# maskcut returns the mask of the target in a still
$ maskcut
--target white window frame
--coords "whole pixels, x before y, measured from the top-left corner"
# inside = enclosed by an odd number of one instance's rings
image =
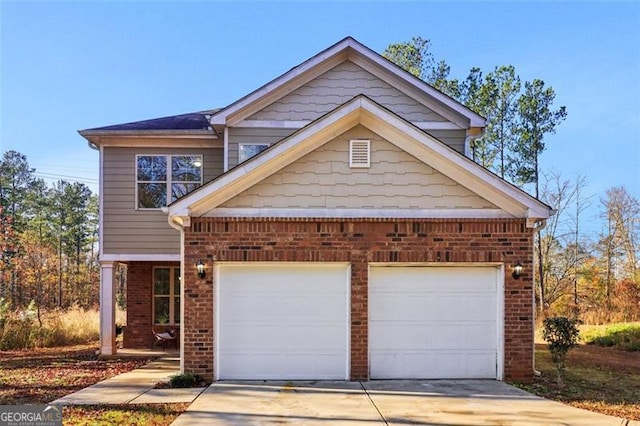
[[[204,160],[202,154],[189,154],[187,153],[183,154],[136,154],[134,167],[135,179],[135,210],[141,210],[145,211],[149,210],[154,211],[160,210],[166,206],[156,207],[139,207],[139,183],[160,183],[164,181],[138,181],[138,161],[140,157],[165,157],[167,166],[166,174],[167,176],[166,185],[166,201],[167,205],[171,203],[171,189],[173,183],[198,183],[198,186],[202,186],[203,182],[204,168]],[[172,158],[175,157],[198,157],[200,162],[200,182],[194,181],[173,181],[171,172]]]
[[[177,280],[180,280],[180,266],[154,266],[152,272],[152,321],[154,325],[161,326],[180,326],[180,323],[175,323],[175,318],[176,298],[181,298],[181,292],[175,293],[175,277],[176,279],[175,271],[178,270]],[[156,296],[155,291],[155,282],[156,270],[160,269],[169,269],[169,295],[160,295]],[[155,308],[156,298],[160,298],[158,297],[169,298],[169,321],[166,323],[157,323],[155,316]]]
[[[241,159],[241,155],[242,149],[240,149],[244,146],[265,146],[265,149],[260,152],[262,152],[267,149],[271,146],[269,143],[257,142],[250,142],[248,143],[238,143],[238,164],[248,160],[248,159],[253,158],[253,156],[247,158]],[[260,153],[253,155],[257,155]]]
[[[349,168],[370,168],[371,160],[371,143],[369,139],[354,139],[349,141]],[[361,145],[366,144],[366,156],[367,154],[366,162],[354,162],[354,145]]]

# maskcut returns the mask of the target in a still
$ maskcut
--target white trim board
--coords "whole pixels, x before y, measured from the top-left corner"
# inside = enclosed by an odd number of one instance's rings
[[[351,37],[347,37],[256,90],[228,106],[211,115],[210,125],[235,125],[267,105],[279,99],[342,62],[346,60],[350,60],[398,89],[444,117],[463,127],[484,127],[486,123],[485,119],[460,103],[407,72]]]
[[[231,127],[236,128],[276,128],[299,129],[304,127],[312,122],[311,120],[299,120],[295,121],[281,120],[250,120],[246,119],[239,122]],[[429,122],[414,122],[413,124],[417,127],[423,130],[463,130],[465,128],[451,122],[443,122],[431,121]]]
[[[426,164],[490,202],[514,217],[546,219],[552,214],[549,207],[460,154],[365,96],[360,95],[261,153],[213,181],[173,203],[168,209],[170,216],[204,216],[238,194],[330,141],[336,136],[357,125],[361,124]]]
[[[101,262],[115,262],[138,261],[149,261],[154,262],[169,261],[173,262],[182,260],[180,254],[101,254],[99,260]]]
[[[297,208],[216,208],[206,213],[204,217],[235,217],[258,218],[272,218],[276,217],[289,218],[395,218],[402,219],[409,218],[466,219],[475,219],[514,218],[514,216],[499,209],[347,209],[335,208],[319,209],[315,208],[309,209]]]

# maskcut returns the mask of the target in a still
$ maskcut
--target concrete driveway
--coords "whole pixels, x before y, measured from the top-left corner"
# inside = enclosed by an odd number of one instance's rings
[[[265,425],[282,424],[409,425],[640,425],[639,423],[589,412],[537,397],[501,382],[488,380],[391,380],[363,382],[334,382],[330,381],[304,382],[216,382],[198,397],[185,413],[175,421],[173,425]]]

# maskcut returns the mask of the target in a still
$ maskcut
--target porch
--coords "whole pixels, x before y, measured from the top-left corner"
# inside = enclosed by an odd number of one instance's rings
[[[180,295],[181,289],[180,264],[174,261],[130,261],[126,262],[101,262],[100,300],[100,327],[101,337],[100,352],[102,356],[161,356],[168,354],[180,355],[181,323]],[[116,322],[116,307],[118,303],[125,306],[126,318],[124,325]],[[122,332],[122,339],[116,340],[119,328]]]

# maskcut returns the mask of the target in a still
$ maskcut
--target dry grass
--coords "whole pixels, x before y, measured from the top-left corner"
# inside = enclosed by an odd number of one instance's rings
[[[9,350],[72,345],[93,342],[99,339],[99,310],[86,310],[75,306],[65,311],[57,311],[43,312],[38,320],[37,310],[33,307],[18,311],[6,312],[0,322],[0,350]]]
[[[60,346],[74,344],[93,342],[99,339],[99,331],[100,319],[98,310],[86,310],[78,307],[74,307],[66,311],[60,312],[54,312],[46,314],[43,325],[48,328],[55,331],[57,338],[52,341],[50,346]]]
[[[570,351],[567,361],[567,369],[564,386],[558,386],[556,382],[556,371],[546,345],[536,344],[536,368],[543,374],[536,378],[532,385],[520,386],[526,390],[543,397],[565,403],[583,409],[633,420],[640,420],[640,352],[628,352],[610,347],[601,347],[593,345],[580,345]]]
[[[181,414],[187,409],[190,404],[186,403],[179,403],[177,404],[141,404],[90,406],[65,406],[63,409],[63,424],[68,425],[85,425],[89,426],[103,425],[107,426],[116,425],[134,425],[157,426],[169,425]]]

